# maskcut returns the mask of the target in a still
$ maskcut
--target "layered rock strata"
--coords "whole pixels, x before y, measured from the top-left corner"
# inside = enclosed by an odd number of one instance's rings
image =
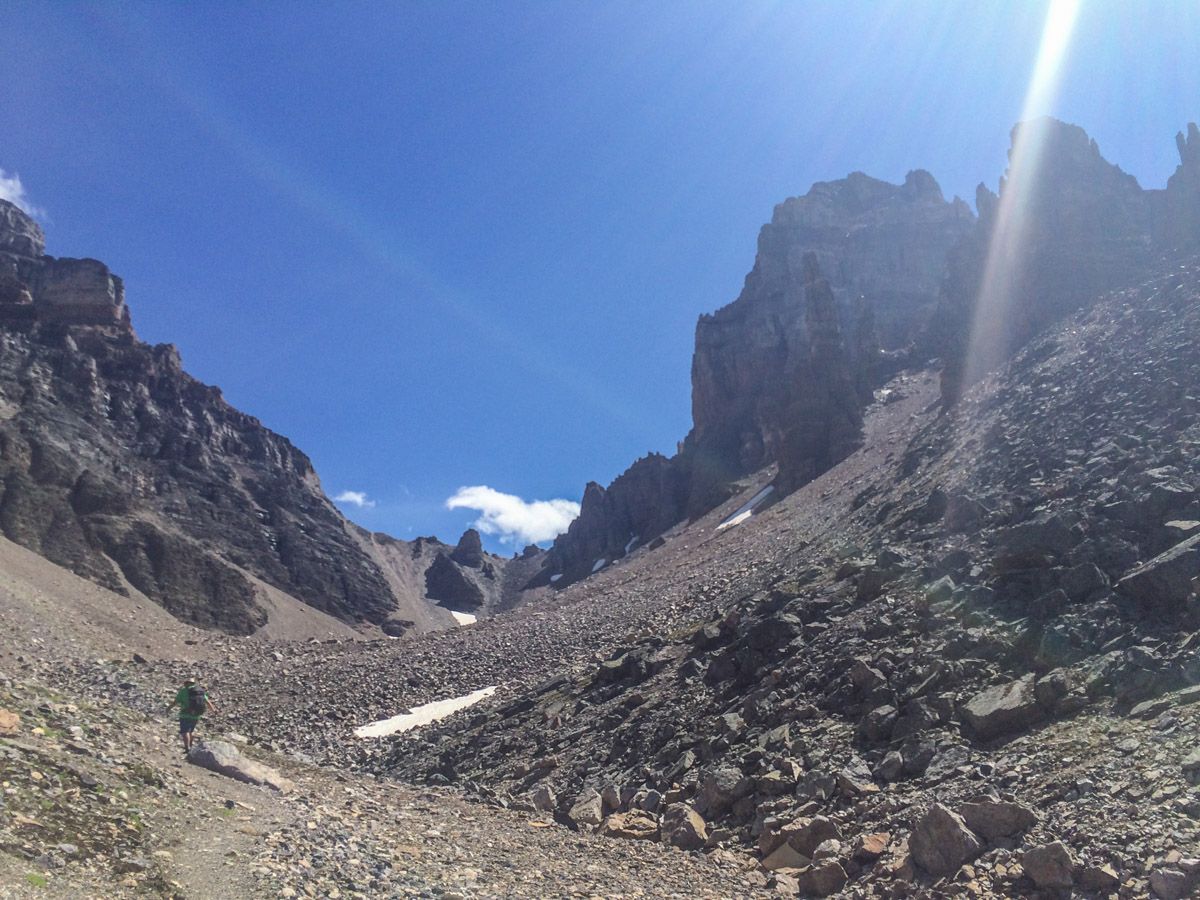
[[[44,237],[40,226],[13,204],[0,199],[0,324],[9,328],[42,324],[107,326],[132,334],[130,316],[124,301],[124,287],[120,278],[112,274],[104,264],[94,259],[58,259],[44,255]]]
[[[406,581],[384,543],[346,521],[324,494],[310,460],[286,439],[225,402],[220,391],[186,375],[173,345],[144,345],[134,335],[121,281],[102,262],[46,257],[41,227],[14,205],[0,200],[0,534],[120,594],[142,593],[185,622],[234,633],[249,633],[266,624],[271,603],[265,585],[348,623],[405,623],[401,630],[454,625],[450,615],[433,610],[417,577]]]

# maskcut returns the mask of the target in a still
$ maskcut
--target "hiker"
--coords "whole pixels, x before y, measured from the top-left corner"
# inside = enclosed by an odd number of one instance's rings
[[[202,715],[209,710],[216,711],[216,705],[206,692],[193,678],[188,678],[167,709],[179,706],[179,729],[185,754],[189,751],[193,743],[195,727]]]

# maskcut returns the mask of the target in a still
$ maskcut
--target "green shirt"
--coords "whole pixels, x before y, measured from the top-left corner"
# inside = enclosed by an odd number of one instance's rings
[[[203,713],[194,713],[189,710],[189,688],[183,687],[176,693],[175,702],[180,708],[179,719],[189,721],[198,721]],[[207,701],[207,693],[205,690],[204,696]]]

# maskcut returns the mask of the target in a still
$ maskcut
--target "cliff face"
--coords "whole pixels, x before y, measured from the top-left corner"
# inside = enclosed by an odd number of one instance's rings
[[[119,593],[135,588],[186,622],[246,634],[267,622],[249,574],[340,620],[380,622],[397,605],[382,575],[351,536],[343,519],[324,496],[308,458],[287,441],[225,403],[217,389],[202,385],[183,373],[174,347],[141,345],[125,333],[114,335],[83,328],[38,325],[29,333],[0,332],[0,526],[5,536]]]
[[[693,428],[675,458],[652,455],[639,461],[606,489],[591,483],[585,492],[581,515],[555,544],[549,562],[561,585],[586,576],[599,561],[618,558],[690,516],[702,515],[728,497],[734,480],[774,463],[778,465],[777,487],[790,491],[851,453],[859,438],[862,411],[881,375],[916,337],[936,301],[947,252],[972,226],[974,216],[962,200],[947,202],[932,175],[916,170],[897,186],[856,173],[840,181],[815,184],[807,195],[782,202],[760,234],[756,262],[735,302],[698,320],[692,370]]]
[[[946,202],[930,174],[913,171],[902,185],[891,185],[856,173],[840,181],[814,185],[807,195],[781,203],[759,237],[757,259],[737,301],[698,322],[692,369],[694,426],[676,457],[649,462],[656,476],[647,480],[641,462],[605,489],[589,484],[581,517],[556,543],[549,560],[564,584],[586,574],[593,561],[623,555],[623,542],[636,533],[643,542],[681,519],[702,514],[726,499],[735,480],[771,464],[779,467],[775,487],[790,491],[836,463],[855,447],[862,411],[876,385],[901,365],[942,358],[943,400],[952,404],[969,382],[997,366],[1049,325],[1112,290],[1136,285],[1166,257],[1182,258],[1200,250],[1200,131],[1193,123],[1175,138],[1181,163],[1164,190],[1143,190],[1134,178],[1104,159],[1096,143],[1079,127],[1044,117],[1014,127],[1010,164],[996,195],[981,185],[977,192],[978,221],[962,201]],[[1013,165],[1019,146],[1036,147],[1037,166]],[[653,520],[653,530],[638,530],[630,522]]]
[[[944,359],[943,398],[952,403],[968,383],[1001,363],[1045,327],[1109,291],[1138,283],[1160,257],[1196,250],[1200,243],[1200,141],[1194,125],[1177,139],[1182,163],[1164,191],[1144,191],[1133,177],[1103,158],[1096,143],[1080,128],[1047,117],[1018,125],[1012,132],[1011,161],[1022,141],[1039,148],[1039,165],[1029,168],[1009,167],[997,196],[981,185],[977,192],[979,224],[952,254],[930,334],[930,347],[940,347]]]
[[[592,481],[584,491],[580,514],[571,524],[567,532],[556,540],[549,557],[549,567],[542,572],[535,585],[549,584],[553,575],[555,584],[565,585],[582,578],[658,536],[684,518],[689,497],[689,475],[685,463],[678,457],[668,458],[660,454],[649,454],[636,462],[606,489]]]
[[[1176,144],[1181,162],[1163,192],[1152,192],[1151,197],[1156,238],[1160,245],[1185,253],[1200,248],[1200,130],[1195,123],[1189,123],[1186,134],[1182,131],[1176,135]]]
[[[13,204],[0,199],[0,325],[9,329],[41,324],[107,326],[132,335],[129,312],[125,305],[123,282],[101,262],[91,259],[57,259],[44,255],[44,237],[40,227]]]
[[[797,423],[796,394],[801,393],[808,417],[823,415],[814,405],[814,397],[845,389],[840,383],[822,384],[827,374],[811,365],[811,340],[826,346],[841,341],[848,356],[858,402],[865,402],[873,385],[870,370],[878,364],[878,348],[895,350],[911,342],[935,302],[947,252],[969,230],[974,217],[962,201],[946,202],[936,182],[927,172],[911,172],[903,185],[893,185],[856,173],[841,181],[816,184],[807,195],[781,203],[759,237],[757,259],[740,296],[732,304],[698,321],[692,369],[694,426],[687,443],[724,464],[728,476],[741,475],[782,459],[782,433],[817,422]],[[813,261],[826,280],[833,305],[822,311],[813,310],[807,290]],[[790,459],[798,470],[805,468],[803,459]]]
[[[380,552],[326,499],[309,459],[286,439],[228,405],[217,390],[186,375],[174,346],[141,344],[133,334],[121,280],[98,261],[47,258],[40,227],[13,205],[0,200],[0,529],[5,537],[117,592],[141,592],[184,621],[233,633],[249,633],[268,621],[259,580],[346,622],[380,623],[395,613],[431,628],[423,597],[394,590]]]

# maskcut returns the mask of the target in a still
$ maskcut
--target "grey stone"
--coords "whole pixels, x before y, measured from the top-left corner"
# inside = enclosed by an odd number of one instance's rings
[[[702,817],[692,808],[679,802],[666,808],[660,824],[663,843],[685,850],[698,850],[704,847],[708,839],[707,825]]]
[[[233,744],[224,741],[204,740],[193,745],[188,754],[188,761],[192,764],[236,780],[257,785],[265,785],[282,793],[288,793],[294,789],[294,784],[274,769],[244,756],[239,751]]]
[[[989,688],[975,695],[960,710],[961,717],[977,737],[986,740],[1024,730],[1042,719],[1043,713],[1035,694],[1035,675],[1028,675],[1014,682]]]
[[[1025,851],[1021,862],[1026,874],[1041,888],[1069,888],[1073,883],[1074,862],[1066,845],[1059,841],[1048,844],[1034,847]]]
[[[1166,611],[1177,611],[1183,608],[1184,602],[1194,593],[1193,580],[1200,576],[1200,534],[1180,543],[1125,575],[1117,582],[1117,591],[1148,609]]]
[[[967,826],[963,818],[940,804],[935,804],[918,822],[909,839],[909,847],[915,863],[935,877],[954,874],[963,864],[972,860],[981,852],[982,846],[978,838]]]
[[[963,804],[957,810],[971,830],[987,840],[992,841],[1002,837],[1013,836],[1025,831],[1038,822],[1038,815],[1030,808],[1016,803],[999,801],[986,800],[977,802]]]
[[[568,814],[571,820],[577,824],[589,826],[598,826],[603,820],[603,803],[600,795],[594,788],[587,788],[577,797]]]

